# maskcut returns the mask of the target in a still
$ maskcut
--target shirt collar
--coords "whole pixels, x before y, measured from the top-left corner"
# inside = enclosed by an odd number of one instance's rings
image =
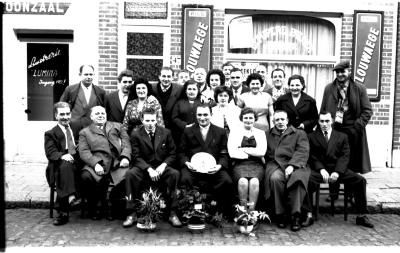
[[[204,131],[204,130],[208,131],[210,126],[210,123],[208,126],[204,127],[203,127],[199,125],[200,129]]]
[[[161,83],[160,86],[162,92],[167,92],[172,86],[172,82],[167,88],[164,88],[164,87]]]
[[[93,84],[90,84],[87,88],[82,82],[80,83],[82,88],[84,88],[88,90],[92,88]]]
[[[119,97],[123,98],[124,97],[126,96],[127,98],[128,94],[123,93],[122,90],[118,90],[118,93]]]

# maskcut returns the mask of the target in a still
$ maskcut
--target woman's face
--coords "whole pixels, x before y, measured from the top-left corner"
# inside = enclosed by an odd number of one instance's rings
[[[221,84],[220,77],[218,74],[214,74],[210,75],[210,86],[212,90],[213,90]]]
[[[139,99],[142,98],[147,98],[148,90],[147,91],[147,86],[144,84],[141,83],[136,85],[136,93]]]
[[[257,79],[253,79],[255,80],[251,80],[250,84],[249,82],[249,87],[252,93],[255,94],[259,92],[261,87],[261,84],[259,80]]]
[[[196,96],[197,98],[198,92],[198,88],[197,84],[189,84],[186,89],[186,94],[189,100],[195,100]]]
[[[293,96],[297,96],[301,93],[303,86],[300,81],[299,79],[295,79],[291,80],[291,81],[289,85],[289,89],[291,93]]]
[[[219,103],[221,105],[227,105],[229,101],[229,96],[227,92],[222,92],[218,94],[217,97],[218,101],[216,102]]]
[[[255,117],[253,113],[247,113],[249,114],[244,114],[242,120],[242,121],[244,125],[245,129],[250,130],[254,125],[255,121]]]

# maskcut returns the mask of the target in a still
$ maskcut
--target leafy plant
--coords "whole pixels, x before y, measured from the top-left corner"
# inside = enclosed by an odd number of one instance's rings
[[[150,187],[151,188],[142,194],[142,198],[143,199],[139,200],[139,205],[138,212],[140,216],[138,220],[139,223],[143,224],[147,224],[154,223],[160,220],[163,212],[163,209],[165,209],[166,205],[164,200],[162,199],[161,194],[156,191],[158,190],[154,190]]]
[[[239,226],[247,226],[254,225],[256,224],[258,220],[262,220],[266,219],[270,220],[269,216],[264,212],[257,211],[248,209],[247,206],[236,205],[235,207],[236,209],[237,215],[235,219],[234,218],[235,223]]]

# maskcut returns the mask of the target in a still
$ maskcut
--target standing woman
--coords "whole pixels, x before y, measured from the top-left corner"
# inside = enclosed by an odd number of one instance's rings
[[[250,89],[250,91],[242,94],[238,101],[238,107],[243,108],[248,107],[253,109],[257,115],[258,119],[253,126],[268,133],[269,129],[273,127],[272,116],[274,112],[273,103],[272,97],[268,93],[260,91],[263,81],[262,76],[256,73],[251,73],[247,78],[246,83]]]
[[[142,111],[146,108],[153,108],[157,113],[157,125],[164,127],[164,123],[163,119],[161,106],[159,102],[152,94],[152,88],[146,79],[138,78],[130,88],[129,96],[127,104],[125,111],[125,117],[124,115],[123,125],[129,136],[132,131],[138,129],[142,124],[140,119]]]
[[[180,98],[177,102],[173,108],[172,112],[172,116],[173,127],[172,132],[176,145],[178,146],[181,134],[182,134],[185,128],[190,126],[196,122],[196,109],[199,104],[201,104],[199,91],[198,86],[196,81],[192,80],[189,80],[184,83],[183,87],[183,91]]]
[[[316,105],[316,101],[310,96],[304,92],[305,87],[305,83],[304,78],[300,75],[293,75],[288,79],[289,93],[286,94],[278,98],[274,105],[274,110],[282,110],[286,112],[289,120],[289,124],[296,128],[303,129],[307,133],[311,133],[313,129],[317,124],[318,120],[318,113]]]
[[[209,99],[209,102],[212,107],[216,105],[218,103],[217,102],[214,97],[215,91],[216,88],[224,84],[225,82],[225,76],[221,70],[219,69],[211,69],[207,74],[206,78],[206,82],[208,86],[209,90],[207,95]]]
[[[233,160],[233,176],[234,182],[237,182],[240,206],[244,206],[248,203],[250,210],[254,210],[257,203],[259,192],[259,187],[264,175],[264,166],[265,162],[264,158],[267,148],[267,141],[265,132],[254,127],[254,125],[257,119],[257,115],[253,109],[249,108],[242,109],[239,117],[242,122],[241,127],[234,129],[228,139],[228,151],[230,156]]]

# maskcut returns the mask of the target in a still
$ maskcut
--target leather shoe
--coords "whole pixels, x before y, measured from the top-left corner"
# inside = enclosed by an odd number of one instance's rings
[[[300,219],[297,217],[293,217],[292,220],[291,227],[291,231],[297,232],[298,231],[301,229],[300,223]]]
[[[286,228],[287,224],[286,219],[284,215],[279,215],[277,218],[277,226],[280,228]]]
[[[301,224],[302,227],[308,227],[312,225],[313,225],[314,221],[313,217],[311,217],[307,216],[306,218]]]
[[[59,214],[58,217],[55,218],[53,222],[53,225],[58,226],[64,225],[64,224],[68,223],[69,219],[68,215],[64,214]]]
[[[76,209],[81,205],[82,200],[77,198],[74,198],[69,204],[71,209],[75,210]]]
[[[182,223],[181,222],[177,216],[178,215],[172,215],[168,218],[170,219],[168,220],[170,224],[174,227],[182,227]]]
[[[94,211],[93,213],[89,215],[92,220],[101,220],[102,217],[101,216],[100,211]]]
[[[356,219],[356,224],[362,226],[369,228],[373,228],[374,226],[369,220],[367,216],[365,215],[361,216],[357,216]]]
[[[136,213],[132,213],[131,215],[127,216],[125,221],[124,221],[122,225],[123,225],[124,228],[128,228],[132,226],[137,223],[137,217]]]

